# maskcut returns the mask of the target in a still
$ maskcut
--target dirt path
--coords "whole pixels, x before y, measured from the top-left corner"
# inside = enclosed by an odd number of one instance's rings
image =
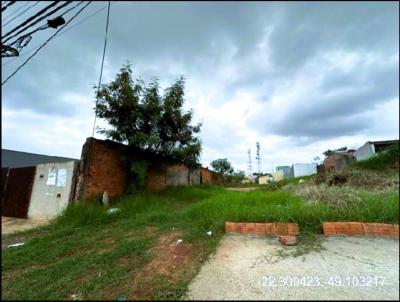
[[[3,217],[2,215],[2,222],[1,235],[5,235],[34,228],[40,226],[44,225],[48,223],[48,220],[44,219],[24,219],[9,217]]]
[[[285,256],[283,255],[296,247],[283,247],[278,244],[276,239],[258,238],[253,238],[242,236],[228,236],[223,238],[217,251],[202,268],[189,287],[187,299],[202,300],[241,299],[274,300],[286,300],[290,299],[301,300],[337,300],[384,299],[399,300],[399,240],[379,238],[334,237],[323,239],[322,245],[325,249],[319,252],[313,251],[300,257]]]

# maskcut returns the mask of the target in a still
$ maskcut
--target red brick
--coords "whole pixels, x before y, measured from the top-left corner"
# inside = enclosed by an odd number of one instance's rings
[[[246,223],[245,229],[245,233],[248,234],[255,234],[256,229],[255,224],[256,223]]]
[[[399,225],[397,224],[395,224],[393,225],[394,229],[394,235],[395,237],[399,237]]]
[[[260,235],[265,235],[266,233],[266,225],[263,223],[255,223],[255,234]]]
[[[290,246],[295,245],[297,244],[296,239],[296,237],[295,236],[283,235],[278,237],[279,241],[282,245]]]
[[[378,234],[378,231],[376,225],[372,223],[363,223],[364,235],[367,236],[374,236]]]
[[[266,235],[273,235],[273,223],[264,223],[265,227],[265,231]]]
[[[225,222],[225,232],[228,233],[235,233],[236,231],[236,224],[233,222]]]
[[[386,224],[380,223],[382,224],[378,224],[378,230],[380,235],[383,236],[387,236],[394,237],[395,234],[394,227],[392,224]]]
[[[295,223],[288,223],[287,226],[287,231],[288,235],[290,235],[294,236],[299,234],[299,229],[297,224]]]
[[[352,235],[364,235],[364,231],[363,224],[359,222],[348,222],[349,229],[349,233]]]
[[[236,232],[240,234],[245,234],[246,230],[246,223],[236,223]]]
[[[335,225],[336,234],[339,235],[348,235],[349,233],[349,227],[347,222],[336,222]]]
[[[337,235],[336,234],[335,223],[327,222],[325,223],[323,223],[323,232],[325,236]]]

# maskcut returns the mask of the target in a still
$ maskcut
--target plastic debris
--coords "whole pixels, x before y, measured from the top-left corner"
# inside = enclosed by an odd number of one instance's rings
[[[108,212],[106,213],[110,214],[115,213],[120,211],[120,209],[118,208],[112,208],[106,211]]]
[[[82,298],[80,294],[72,294],[71,296],[72,300],[82,300]]]
[[[178,244],[182,242],[183,240],[182,239],[178,239],[176,244]]]
[[[299,183],[304,183],[305,182],[302,178],[301,180],[300,178]]]
[[[17,243],[9,245],[8,244],[8,248],[13,247],[23,246],[25,243],[23,242],[19,243]]]
[[[206,233],[206,234],[210,236],[212,235],[212,231],[211,230]]]

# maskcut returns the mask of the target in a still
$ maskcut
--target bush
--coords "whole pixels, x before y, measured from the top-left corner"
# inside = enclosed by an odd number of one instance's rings
[[[374,156],[362,161],[355,162],[350,166],[357,168],[372,170],[380,170],[378,171],[387,170],[391,170],[396,169],[398,172],[399,166],[399,162],[400,152],[399,143],[390,147],[386,150],[382,152],[377,154]]]

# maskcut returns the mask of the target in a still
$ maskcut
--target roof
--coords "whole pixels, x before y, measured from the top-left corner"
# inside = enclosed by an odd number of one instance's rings
[[[13,168],[24,167],[35,166],[39,164],[59,162],[65,162],[74,160],[78,159],[62,157],[31,153],[6,149],[2,149],[1,164],[1,168],[6,167]]]
[[[384,145],[395,144],[399,144],[399,140],[397,139],[393,140],[389,140],[381,141],[369,141],[369,143],[376,145]]]

